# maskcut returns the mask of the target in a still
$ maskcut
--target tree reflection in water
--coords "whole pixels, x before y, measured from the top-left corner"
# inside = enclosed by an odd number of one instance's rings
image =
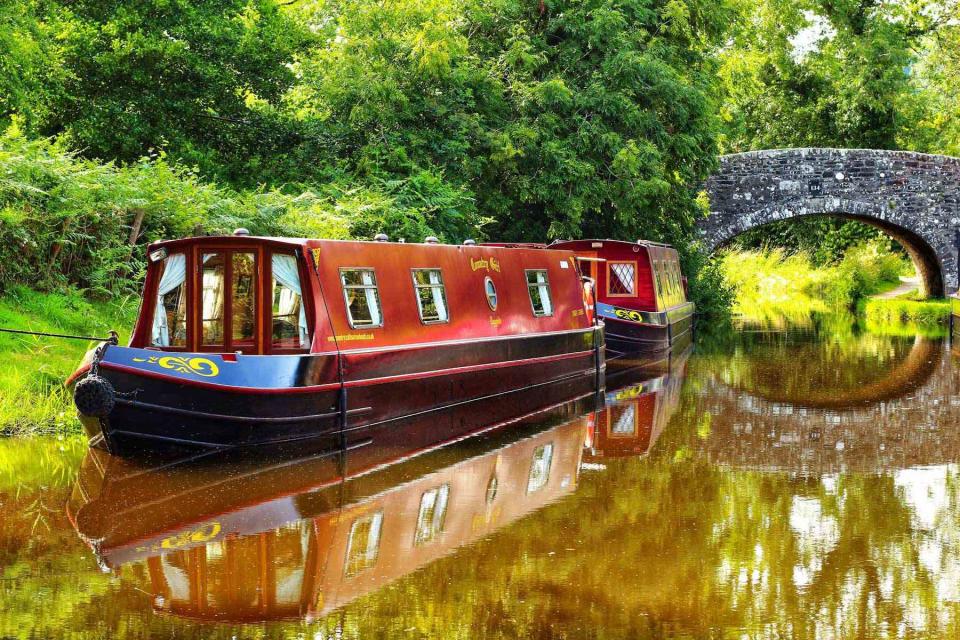
[[[489,435],[366,476],[336,489],[310,490],[284,498],[252,498],[270,485],[209,484],[211,512],[184,502],[125,502],[145,537],[125,539],[122,510],[106,510],[97,552],[113,573],[102,575],[65,518],[55,511],[42,530],[32,531],[29,507],[41,494],[47,504],[67,500],[65,481],[48,483],[41,456],[14,456],[8,444],[0,452],[19,471],[2,476],[0,544],[7,589],[0,591],[0,636],[55,635],[64,628],[80,635],[210,637],[630,637],[873,638],[958,636],[960,590],[960,369],[940,340],[830,332],[818,334],[740,334],[718,349],[707,346],[673,371],[649,375],[609,394],[611,404],[603,411],[555,415],[548,424],[529,424],[501,440]],[[245,611],[230,623],[197,624],[200,607],[214,614]],[[209,539],[181,537],[214,521],[224,528]],[[326,470],[302,467],[299,475],[316,481]],[[163,550],[165,539],[188,541],[182,550]],[[173,609],[175,590],[186,594],[184,609]]]

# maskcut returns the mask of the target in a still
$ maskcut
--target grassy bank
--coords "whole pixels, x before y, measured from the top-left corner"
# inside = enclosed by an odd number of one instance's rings
[[[44,432],[69,433],[78,431],[79,426],[71,400],[63,387],[64,380],[76,367],[83,354],[93,344],[82,341],[0,334],[0,353],[4,354],[4,367],[0,368],[0,433],[7,435]],[[60,293],[41,293],[17,286],[0,297],[0,327],[86,335],[105,336],[111,328],[121,333],[121,342],[128,337],[136,311],[138,301],[135,297],[100,303],[91,302],[75,291]]]
[[[789,253],[779,248],[770,249],[730,251],[722,257],[721,264],[725,279],[734,290],[733,313],[747,321],[768,326],[807,324],[813,314],[843,309],[856,309],[870,296],[897,286],[900,275],[912,273],[913,268],[907,259],[884,246],[882,242],[868,242],[849,249],[840,261],[824,265],[816,264],[808,252]]]
[[[895,327],[922,333],[930,329],[942,329],[948,325],[950,316],[950,301],[941,299],[918,300],[907,297],[886,299],[869,299],[862,301],[858,308],[868,329],[882,332]]]

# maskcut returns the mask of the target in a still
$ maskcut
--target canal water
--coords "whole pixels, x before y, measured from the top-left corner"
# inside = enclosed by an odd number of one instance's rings
[[[849,638],[958,637],[960,631],[960,375],[958,363],[943,338],[866,333],[843,321],[821,319],[806,328],[777,331],[751,328],[723,336],[704,336],[693,354],[678,354],[660,370],[612,375],[603,407],[588,397],[434,450],[398,453],[390,465],[360,449],[341,456],[278,455],[267,464],[243,459],[129,462],[88,450],[78,440],[8,440],[0,443],[0,637],[156,638]]]

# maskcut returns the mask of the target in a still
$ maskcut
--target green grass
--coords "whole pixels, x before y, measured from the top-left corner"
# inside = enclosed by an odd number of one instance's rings
[[[9,435],[35,433],[68,433],[79,432],[80,427],[70,398],[63,386],[64,381],[75,369],[86,350],[95,344],[83,341],[23,336],[0,333],[0,352],[4,365],[0,370],[0,434]],[[73,333],[83,335],[106,336],[109,329],[116,329],[121,335],[121,342],[128,338],[139,300],[130,298],[108,302],[88,301],[79,292],[42,293],[18,286],[0,297],[0,327],[37,331]]]
[[[868,329],[881,331],[898,327],[906,329],[932,329],[943,328],[949,323],[950,311],[950,301],[942,299],[920,300],[912,299],[913,293],[891,299],[867,299],[862,304],[862,314],[867,324]]]

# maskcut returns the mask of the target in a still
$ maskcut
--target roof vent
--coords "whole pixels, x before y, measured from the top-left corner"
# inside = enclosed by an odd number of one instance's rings
[[[424,243],[431,244],[437,244],[439,243],[439,239],[437,237],[433,236],[429,236],[424,239]]]
[[[249,236],[250,234],[249,230],[245,228],[241,227],[234,230],[233,233],[234,236]]]
[[[473,239],[465,239],[463,243],[464,246],[475,246],[477,242]]]
[[[387,234],[381,233],[379,233],[374,236],[374,241],[379,242],[388,242],[389,238]]]

